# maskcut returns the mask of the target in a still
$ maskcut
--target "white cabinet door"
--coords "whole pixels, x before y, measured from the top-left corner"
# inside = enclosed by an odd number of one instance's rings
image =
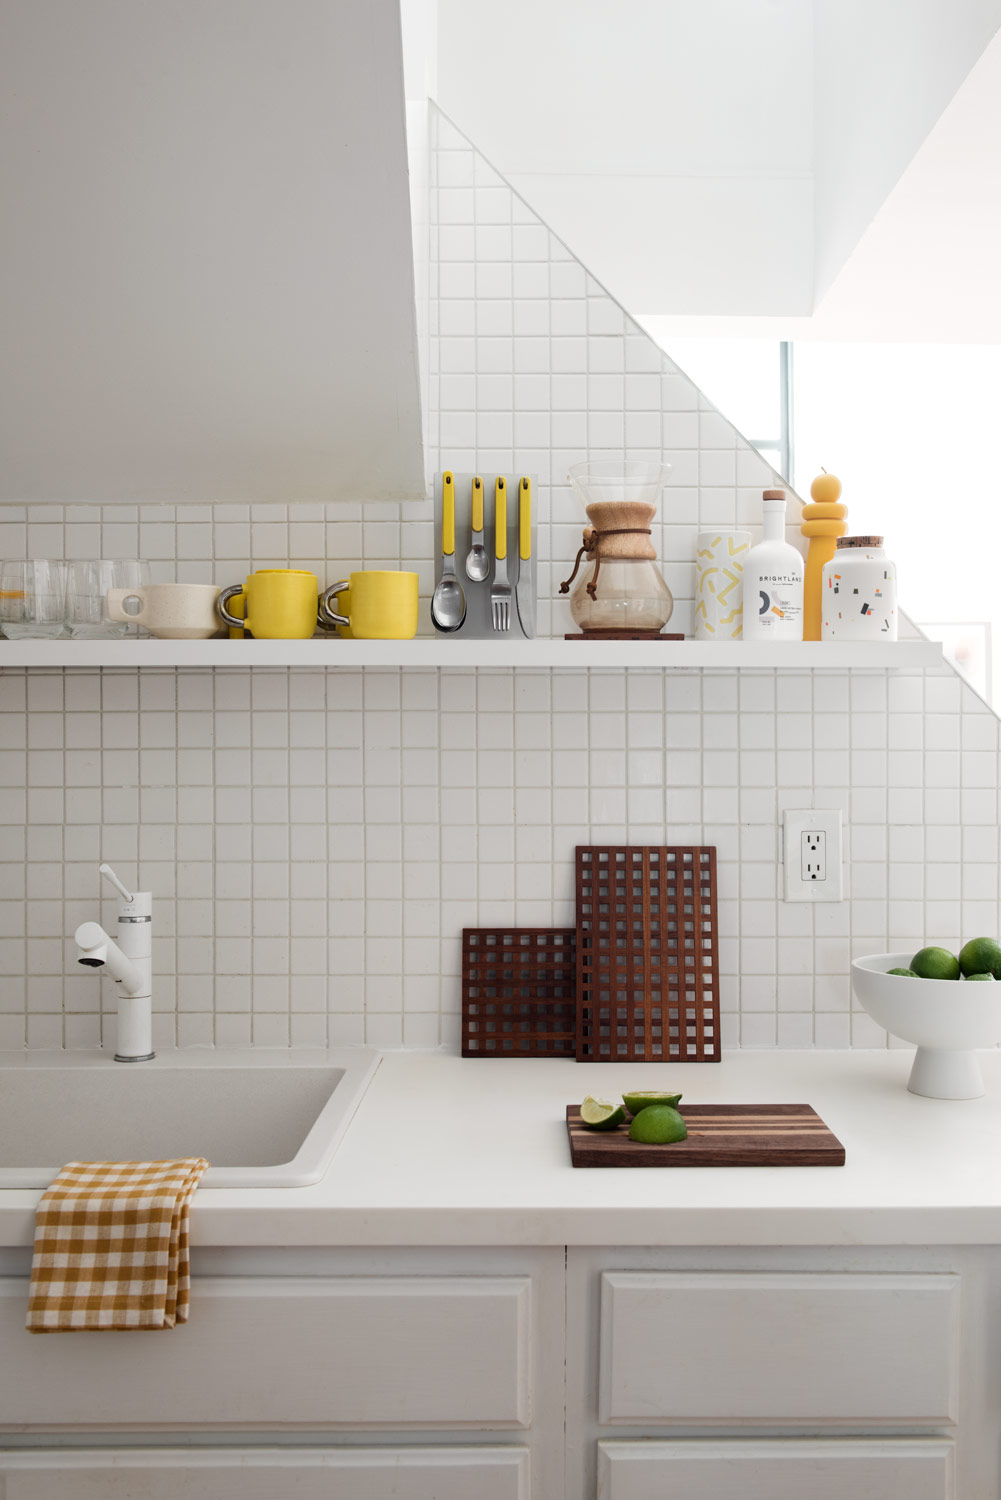
[[[626,1425],[771,1424],[805,1423],[859,1427],[917,1425],[940,1427],[956,1421],[956,1372],[960,1276],[949,1274],[742,1272],[608,1272],[602,1276],[599,1421]]]
[[[0,1278],[0,1428],[88,1425],[113,1429],[127,1424],[144,1428],[296,1424],[332,1427],[527,1427],[531,1419],[531,1277],[478,1277],[388,1276],[328,1278],[195,1278],[189,1322],[172,1331],[88,1332],[35,1336],[24,1331],[27,1281]]]
[[[690,1500],[951,1500],[954,1495],[952,1446],[950,1441],[934,1439],[844,1440],[759,1440],[600,1442],[597,1492],[602,1500],[663,1500],[666,1495]]]
[[[337,1449],[73,1450],[58,1452],[0,1453],[0,1494],[11,1500],[138,1500],[265,1500],[279,1500],[294,1495],[296,1500],[471,1500],[529,1500],[529,1456],[526,1448],[434,1448]]]

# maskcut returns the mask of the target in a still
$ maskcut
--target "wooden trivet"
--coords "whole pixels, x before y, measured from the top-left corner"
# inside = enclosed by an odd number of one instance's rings
[[[686,637],[680,633],[669,633],[653,630],[603,629],[591,629],[578,633],[568,633],[564,635],[564,640],[636,640],[683,641]]]
[[[710,1062],[720,1060],[716,859],[715,847],[635,846],[576,846],[577,981],[576,1060],[597,1062],[654,1061]]]
[[[490,1056],[532,1057],[575,1056],[576,993],[575,929],[463,929],[463,934],[462,967],[462,1055],[467,1057]]]
[[[667,1145],[648,1145],[630,1141],[626,1124],[607,1132],[596,1132],[581,1125],[578,1105],[567,1106],[566,1117],[573,1167],[818,1166],[839,1166],[845,1163],[845,1148],[809,1104],[749,1105],[684,1105],[679,1106],[688,1128],[687,1140]]]

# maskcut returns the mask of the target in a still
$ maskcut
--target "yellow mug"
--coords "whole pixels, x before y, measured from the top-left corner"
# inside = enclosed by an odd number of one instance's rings
[[[320,618],[323,623],[333,625],[357,639],[411,639],[416,635],[418,620],[418,575],[413,572],[382,570],[366,570],[351,573],[349,580],[342,580],[328,587],[320,597]],[[337,613],[331,602],[336,595],[344,595],[343,614]]]
[[[249,574],[244,585],[233,585],[221,591],[217,603],[217,611],[221,620],[231,628],[245,629],[256,639],[309,639],[314,635],[318,621],[318,581],[316,575],[306,570],[278,569],[265,569]],[[243,596],[245,618],[239,618],[227,609],[228,602],[239,595]]]

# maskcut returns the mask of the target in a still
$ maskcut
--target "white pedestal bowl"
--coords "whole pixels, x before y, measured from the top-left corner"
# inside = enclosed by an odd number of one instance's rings
[[[990,983],[913,978],[887,973],[893,967],[908,967],[912,953],[891,953],[860,958],[852,962],[852,983],[857,998],[874,1020],[895,1036],[915,1044],[917,1048],[908,1084],[910,1092],[942,1100],[978,1098],[986,1091],[976,1050],[1001,1044],[1001,980]]]

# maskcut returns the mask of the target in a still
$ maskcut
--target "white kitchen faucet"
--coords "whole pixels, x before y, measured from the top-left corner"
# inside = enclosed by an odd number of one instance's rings
[[[129,892],[108,864],[100,864],[100,872],[116,887],[123,899],[118,915],[119,941],[115,942],[98,922],[85,922],[76,929],[75,940],[80,951],[78,963],[93,968],[107,968],[121,988],[118,1009],[118,1034],[115,1061],[142,1062],[154,1058],[152,1040],[152,892]]]

